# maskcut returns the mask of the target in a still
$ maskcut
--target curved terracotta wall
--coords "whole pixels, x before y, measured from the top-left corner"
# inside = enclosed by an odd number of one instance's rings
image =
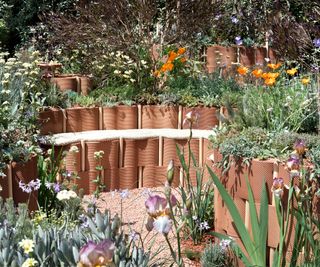
[[[137,129],[149,128],[154,129],[167,128],[178,129],[187,128],[187,125],[182,125],[186,113],[192,110],[198,113],[200,117],[198,124],[194,125],[194,129],[202,129],[207,130],[219,125],[218,116],[220,112],[220,108],[206,107],[184,108],[180,106],[120,106],[110,107],[95,107],[89,108],[79,107],[63,109],[52,109],[41,112],[39,116],[40,130],[41,134],[44,135],[68,132],[78,132],[96,130],[114,130]]]

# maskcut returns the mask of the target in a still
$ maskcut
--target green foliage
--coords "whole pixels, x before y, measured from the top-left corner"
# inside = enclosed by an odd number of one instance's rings
[[[266,266],[267,242],[268,220],[268,197],[265,184],[262,189],[262,196],[260,204],[260,213],[258,218],[252,190],[247,177],[246,179],[246,184],[248,189],[250,217],[250,221],[252,229],[252,238],[248,231],[232,198],[218,178],[208,166],[208,170],[222,198],[226,205],[235,225],[235,227],[239,235],[248,256],[246,256],[242,250],[235,244],[233,249],[236,255],[243,261],[246,266],[258,266],[262,267]],[[221,239],[229,239],[229,237],[219,233],[214,233],[212,234]]]
[[[216,244],[209,243],[206,247],[202,254],[201,261],[201,266],[206,267],[230,267],[234,266],[233,261],[228,250],[223,248],[218,244]]]
[[[58,225],[54,222],[48,225],[38,224],[36,228],[31,226],[27,211],[24,215],[16,215],[13,207],[11,203],[11,212],[1,206],[1,213],[6,212],[10,216],[16,219],[11,221],[9,216],[7,221],[0,217],[1,228],[0,231],[0,266],[12,266],[16,267],[21,266],[28,257],[32,257],[37,261],[40,266],[76,266],[79,260],[79,253],[82,246],[86,244],[89,240],[100,241],[109,238],[113,241],[116,247],[115,253],[113,259],[115,266],[132,266],[137,267],[148,266],[149,256],[142,248],[137,246],[134,241],[128,241],[127,237],[120,229],[120,221],[118,216],[112,217],[107,210],[103,215],[99,212],[92,216],[86,218],[88,224],[88,228],[84,229],[77,225],[72,228],[69,227],[70,221],[66,220],[62,225]],[[17,243],[26,238],[33,239],[34,245],[33,251],[28,255],[24,254],[22,250]],[[21,221],[25,223],[29,222],[30,228],[27,229],[21,225]]]
[[[203,180],[203,169],[199,167],[191,150],[190,144],[191,140],[192,130],[190,130],[190,137],[188,141],[188,156],[187,160],[178,145],[177,148],[177,152],[183,171],[183,179],[185,182],[185,187],[179,187],[179,192],[181,196],[181,207],[180,214],[181,218],[185,223],[185,227],[186,235],[192,239],[195,245],[202,241],[203,234],[211,228],[213,224],[213,197],[214,199],[213,185],[211,181],[205,183]],[[191,179],[191,169],[195,169],[196,172],[194,184]]]

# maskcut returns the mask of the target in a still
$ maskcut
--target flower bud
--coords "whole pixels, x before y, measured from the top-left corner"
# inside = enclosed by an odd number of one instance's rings
[[[191,210],[190,209],[192,206],[192,199],[190,196],[186,201],[186,206],[187,210]]]
[[[173,182],[174,174],[174,162],[175,161],[171,160],[170,161],[167,168],[167,180],[170,186],[171,186],[172,182]]]
[[[148,232],[149,230],[149,232],[153,230],[154,226],[154,221],[153,217],[149,216],[148,217],[146,224],[145,225]]]

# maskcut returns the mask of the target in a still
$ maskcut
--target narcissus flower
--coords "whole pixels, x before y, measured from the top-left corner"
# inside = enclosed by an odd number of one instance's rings
[[[248,68],[246,67],[239,67],[238,66],[237,71],[240,75],[246,75],[248,72]]]
[[[260,78],[261,77],[263,73],[262,69],[256,69],[252,71],[252,76],[253,74],[256,78]]]
[[[21,266],[22,267],[35,267],[39,264],[38,263],[34,258],[29,258],[25,260]]]
[[[288,74],[292,76],[296,74],[297,73],[297,69],[296,68],[292,68],[286,71],[287,73]]]
[[[270,63],[266,65],[273,70],[274,70],[278,69],[281,65],[281,63],[274,64]]]
[[[309,84],[310,82],[310,78],[302,78],[301,81],[302,84],[305,85]]]
[[[29,253],[33,252],[34,244],[33,240],[29,239],[24,239],[18,243],[21,248],[23,249],[25,254],[29,254]]]
[[[79,255],[80,261],[77,266],[80,267],[104,266],[108,266],[112,262],[114,253],[115,247],[114,243],[109,239],[106,239],[101,242],[97,244],[96,245],[93,241],[89,241],[86,245],[81,248]]]

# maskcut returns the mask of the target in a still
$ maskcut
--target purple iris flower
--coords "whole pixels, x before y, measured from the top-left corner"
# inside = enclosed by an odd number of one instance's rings
[[[317,48],[320,48],[320,38],[316,38],[315,40],[314,38],[313,44],[314,42],[314,46]]]
[[[242,46],[243,42],[240,36],[236,36],[238,37],[235,37],[235,41],[236,45],[240,46],[241,44]]]
[[[60,189],[60,184],[58,183],[54,183],[53,186],[54,192],[56,193],[60,192],[61,188]]]
[[[234,16],[232,16],[231,19],[232,23],[236,24],[240,21]]]

